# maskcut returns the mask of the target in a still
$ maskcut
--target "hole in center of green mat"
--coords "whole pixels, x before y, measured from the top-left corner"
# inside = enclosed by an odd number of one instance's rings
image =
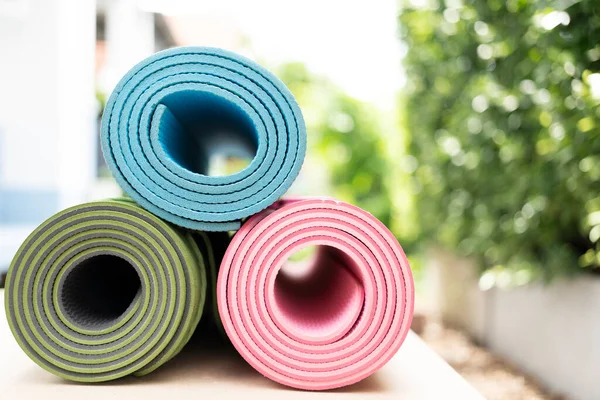
[[[233,174],[242,170],[248,166],[256,155],[258,144],[258,137],[252,121],[238,105],[212,93],[195,90],[185,90],[167,95],[156,109],[153,124],[158,124],[158,138],[167,156],[180,166],[191,172],[208,176],[224,176]]]
[[[137,272],[132,265],[122,258],[112,255],[97,255],[83,261],[72,268],[64,278],[60,295],[60,306],[66,318],[76,325],[84,329],[95,329],[114,323],[129,309],[141,288],[141,282]]]
[[[362,282],[358,277],[358,267],[350,257],[337,248],[325,245],[315,245],[304,247],[293,253],[286,261],[277,274],[274,285],[274,315],[282,328],[291,334],[311,342],[328,343],[339,339],[349,332],[356,323],[362,311],[364,299],[364,290]]]

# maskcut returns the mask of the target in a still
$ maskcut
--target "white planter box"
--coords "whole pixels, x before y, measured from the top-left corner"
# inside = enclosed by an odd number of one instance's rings
[[[527,373],[537,377],[545,386],[574,400],[600,400],[600,277],[584,276],[571,280],[563,280],[550,285],[536,284],[508,290],[494,289],[484,292],[478,290],[476,270],[472,261],[455,257],[440,250],[432,251],[428,268],[430,279],[436,288],[435,308],[446,322],[464,329],[478,341],[487,345],[491,350]]]

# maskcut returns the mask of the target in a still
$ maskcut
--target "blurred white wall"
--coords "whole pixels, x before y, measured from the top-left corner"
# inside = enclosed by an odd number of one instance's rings
[[[85,200],[87,192],[95,174],[96,130],[95,126],[96,112],[94,71],[96,0],[14,0],[9,2],[0,2],[0,257],[12,257],[13,241],[21,241],[19,235],[10,234],[13,228],[20,232],[28,225],[35,225],[62,208]],[[0,258],[0,269],[4,262]]]
[[[95,97],[95,49],[96,31],[95,27],[96,9],[95,0],[58,0],[58,51],[56,55],[58,66],[58,85],[57,96],[58,136],[57,140],[59,156],[58,184],[60,195],[59,210],[86,201],[91,186],[96,177],[97,119],[97,103]]]
[[[98,5],[99,12],[105,14],[105,37],[106,43],[105,64],[99,75],[99,89],[109,94],[121,78],[136,64],[155,52],[155,31],[154,14],[140,8],[137,0],[99,0]]]

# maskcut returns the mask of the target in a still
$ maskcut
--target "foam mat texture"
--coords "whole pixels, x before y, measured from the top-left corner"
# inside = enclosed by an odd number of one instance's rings
[[[372,215],[354,206],[331,199],[293,199],[279,201],[268,209],[250,218],[234,236],[221,264],[217,285],[218,308],[225,331],[240,354],[261,374],[281,384],[301,389],[322,390],[343,387],[364,379],[382,367],[399,349],[409,330],[413,314],[414,288],[410,267],[402,248],[388,229]],[[300,249],[317,245],[321,252],[312,263],[313,275],[299,279],[282,272],[288,258]],[[329,282],[319,289],[310,290],[323,282]]]
[[[210,263],[207,249],[200,250],[191,234],[163,221],[128,199],[116,199],[83,204],[60,212],[43,223],[29,236],[15,255],[7,276],[5,296],[6,313],[12,333],[22,348],[38,365],[54,374],[70,380],[89,382],[107,381],[131,374],[144,375],[158,368],[177,354],[190,338],[202,315],[207,289],[207,267]]]
[[[104,156],[111,171],[124,191],[146,209],[166,220],[181,226],[201,231],[227,231],[239,228],[241,220],[264,209],[277,200],[289,187],[298,174],[305,155],[306,133],[301,111],[290,92],[280,80],[261,66],[239,55],[220,49],[197,47],[182,47],[159,52],[137,65],[123,77],[108,100],[102,120],[101,141]],[[240,171],[227,176],[211,176],[205,171],[215,140],[224,141],[226,146],[244,152],[249,145],[255,153],[249,165]],[[221,132],[215,137],[202,136],[214,127],[227,130],[233,126],[242,130],[244,145]]]
[[[205,307],[205,312],[210,312],[213,321],[222,336],[226,337],[218,311],[217,294],[216,289],[218,273],[224,255],[231,239],[228,232],[203,232],[200,231],[192,233],[197,245],[204,257],[207,273],[208,286],[207,297]]]

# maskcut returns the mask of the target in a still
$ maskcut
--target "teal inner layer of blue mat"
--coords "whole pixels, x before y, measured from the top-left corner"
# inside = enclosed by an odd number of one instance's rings
[[[141,205],[165,220],[187,228],[208,231],[221,231],[238,229],[241,220],[267,207],[285,193],[299,173],[306,150],[306,131],[301,112],[293,96],[280,80],[261,66],[243,57],[221,49],[197,47],[183,47],[160,52],[138,64],[121,80],[110,97],[103,114],[101,135],[103,152],[109,168],[125,192]],[[251,160],[246,167],[229,175],[215,176],[210,174],[210,161],[217,154]]]

